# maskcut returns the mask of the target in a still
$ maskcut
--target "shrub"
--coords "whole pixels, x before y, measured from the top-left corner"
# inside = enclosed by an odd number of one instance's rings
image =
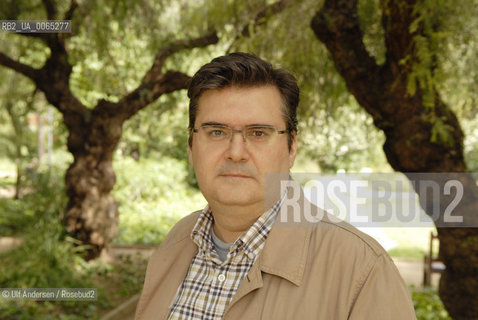
[[[437,292],[436,288],[432,287],[426,287],[422,289],[417,289],[412,286],[411,291],[415,310],[417,318],[417,320],[451,320]]]
[[[9,235],[17,233],[24,233],[25,229],[29,229],[37,223],[44,220],[53,217],[59,218],[65,208],[67,199],[65,194],[64,187],[63,175],[59,173],[61,170],[54,168],[50,171],[37,173],[31,178],[24,187],[29,191],[20,199],[0,198],[0,230],[0,234],[5,235]]]

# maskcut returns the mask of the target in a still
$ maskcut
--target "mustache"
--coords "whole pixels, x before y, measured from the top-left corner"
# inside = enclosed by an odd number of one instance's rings
[[[255,176],[258,174],[251,168],[246,166],[246,165],[238,163],[226,163],[219,166],[216,171],[218,175],[229,174],[231,173],[244,175],[247,176]]]

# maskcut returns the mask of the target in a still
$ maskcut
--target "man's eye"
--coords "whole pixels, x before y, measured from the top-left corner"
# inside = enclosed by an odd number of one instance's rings
[[[248,130],[247,135],[252,138],[257,139],[264,139],[270,136],[271,134],[270,130],[266,128],[252,128]]]
[[[262,137],[267,136],[267,133],[265,131],[261,130],[255,130],[251,132],[251,135],[255,137]]]
[[[225,135],[225,131],[220,129],[213,129],[209,131],[209,136],[214,137],[220,137]]]

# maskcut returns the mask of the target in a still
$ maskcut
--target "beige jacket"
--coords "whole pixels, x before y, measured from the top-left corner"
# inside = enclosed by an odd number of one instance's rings
[[[416,319],[413,306],[408,289],[391,259],[380,245],[370,237],[345,223],[336,223],[327,218],[311,226],[281,226],[276,222],[270,233],[265,246],[246,278],[242,281],[232,301],[226,310],[223,319],[265,319],[269,320],[292,319],[356,320],[360,319],[377,320],[395,319],[399,320]],[[186,274],[197,247],[191,239],[190,233],[199,215],[199,211],[191,214],[178,222],[152,256],[148,265],[143,291],[136,312],[136,320],[167,319],[169,308]],[[321,210],[312,205],[312,211]]]

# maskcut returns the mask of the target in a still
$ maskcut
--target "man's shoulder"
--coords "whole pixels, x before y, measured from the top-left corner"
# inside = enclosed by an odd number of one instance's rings
[[[162,248],[167,248],[185,239],[190,237],[191,232],[195,225],[202,210],[198,210],[189,214],[181,219],[174,225],[165,238],[162,242],[161,245]]]
[[[367,253],[368,255],[378,257],[387,254],[380,244],[374,239],[354,226],[344,221],[320,207],[310,201],[305,195],[302,188],[298,185],[299,193],[298,197],[294,192],[291,196],[291,199],[287,199],[281,207],[279,212],[277,224],[275,225],[300,229],[310,231],[304,231],[311,234],[312,246],[319,246],[323,249],[326,248],[339,250],[345,254],[349,252],[354,251],[361,253]]]
[[[313,232],[316,236],[316,241],[331,240],[330,245],[346,249],[345,252],[349,253],[354,250],[363,250],[363,254],[370,254],[376,257],[383,256],[381,255],[388,256],[388,255],[384,248],[373,238],[347,222],[340,220],[329,213],[324,211],[323,219],[316,225]]]

